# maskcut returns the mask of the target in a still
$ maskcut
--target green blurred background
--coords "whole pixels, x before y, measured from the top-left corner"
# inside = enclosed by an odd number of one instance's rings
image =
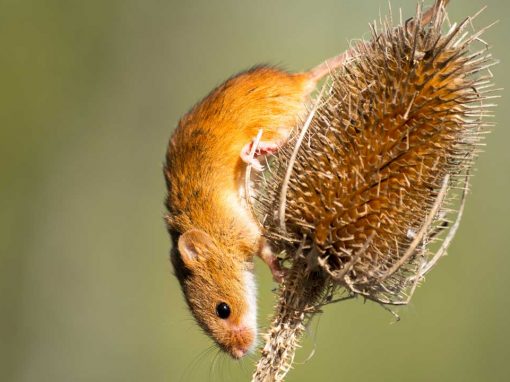
[[[346,49],[348,39],[368,36],[368,22],[387,10],[387,0],[361,1],[205,1],[120,0],[114,1],[0,0],[0,381],[248,381],[254,359],[234,362],[210,348],[211,341],[199,331],[187,311],[168,262],[169,240],[162,221],[165,188],[161,171],[167,140],[180,115],[214,86],[232,74],[257,63],[277,63],[295,71],[308,68]],[[510,309],[509,302],[510,260],[508,218],[510,214],[510,130],[510,103],[504,96],[497,111],[497,128],[488,138],[486,152],[480,157],[462,225],[447,258],[443,259],[416,294],[410,306],[400,309],[402,320],[398,323],[379,306],[359,300],[330,306],[310,330],[310,334],[287,381],[507,381],[510,346]],[[503,62],[493,70],[498,86],[510,88],[508,41],[510,37],[509,3],[502,0],[453,0],[450,7],[451,20],[458,20],[489,4],[489,8],[475,23],[481,27],[498,18],[501,22],[484,37],[493,45],[493,54]],[[259,264],[261,324],[266,325],[274,297],[268,272]],[[393,8],[403,7],[406,17],[414,14],[414,0],[394,0]]]

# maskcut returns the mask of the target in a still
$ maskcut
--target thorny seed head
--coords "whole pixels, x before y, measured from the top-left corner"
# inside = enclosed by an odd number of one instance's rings
[[[495,97],[489,67],[495,63],[480,37],[484,30],[471,30],[473,17],[446,29],[445,1],[437,0],[430,19],[422,14],[420,5],[414,19],[395,27],[387,20],[372,26],[372,41],[360,43],[351,49],[352,59],[336,71],[309,116],[310,123],[298,128],[288,142],[271,160],[269,171],[261,175],[251,191],[254,201],[252,206],[272,243],[282,252],[281,257],[288,268],[265,344],[252,381],[283,381],[291,366],[305,325],[321,305],[330,301],[334,293],[347,292],[347,297],[358,295],[385,304],[400,304],[408,302],[418,283],[445,253],[459,225],[466,193],[469,173],[480,147],[483,135],[491,125],[485,121],[490,115],[490,99]],[[430,246],[435,240],[439,248],[434,253]],[[454,223],[448,227],[448,219],[454,217]]]
[[[446,16],[444,8],[440,7],[429,23],[409,22],[393,28],[388,20],[372,27],[372,39],[352,48],[352,58],[345,66],[334,72],[306,131],[298,128],[286,145],[271,160],[271,174],[266,173],[256,185],[256,210],[268,236],[283,253],[282,259],[293,265],[299,252],[306,257],[310,271],[320,269],[327,274],[330,284],[382,303],[397,304],[408,301],[417,283],[445,251],[444,245],[439,255],[430,251],[430,244],[448,232],[446,220],[454,212],[455,189],[467,189],[467,176],[479,149],[483,134],[490,125],[485,120],[492,105],[486,101],[492,97],[492,78],[487,68],[495,62],[484,45],[479,51],[472,51],[483,31],[471,31],[470,17],[443,33]],[[449,243],[458,224],[454,224],[445,242]],[[420,20],[421,9],[414,20]]]

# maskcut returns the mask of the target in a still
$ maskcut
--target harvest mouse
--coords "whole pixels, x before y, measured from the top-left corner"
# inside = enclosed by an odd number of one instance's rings
[[[168,189],[166,222],[174,244],[171,259],[188,305],[199,325],[216,341],[220,348],[235,358],[241,358],[254,346],[257,334],[256,315],[256,288],[253,273],[253,256],[258,255],[269,265],[276,279],[282,278],[278,263],[269,250],[258,225],[246,207],[244,197],[244,173],[253,139],[262,128],[262,140],[256,154],[261,155],[277,149],[282,144],[305,110],[307,100],[318,80],[343,61],[343,56],[326,62],[308,72],[292,74],[270,66],[258,66],[232,77],[219,86],[191,109],[180,121],[169,143],[164,171]],[[256,157],[252,162],[255,169],[262,168]]]
[[[258,66],[233,76],[213,90],[182,117],[169,142],[164,170],[168,190],[166,223],[173,242],[171,261],[189,307],[197,322],[219,347],[237,360],[254,348],[257,335],[256,312],[256,288],[253,272],[253,257],[258,255],[268,264],[277,280],[282,276],[277,261],[268,248],[259,226],[247,208],[244,196],[244,174],[247,162],[251,162],[255,170],[263,168],[257,158],[250,159],[253,139],[262,128],[262,139],[256,153],[258,157],[278,149],[303,116],[310,93],[315,89],[319,80],[343,64],[350,52],[346,52],[323,63],[309,71],[294,74],[269,66]]]

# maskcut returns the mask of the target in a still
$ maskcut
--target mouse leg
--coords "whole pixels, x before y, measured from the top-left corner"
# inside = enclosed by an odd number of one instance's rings
[[[258,256],[267,264],[271,271],[274,281],[278,283],[282,283],[284,276],[284,270],[281,268],[279,260],[275,255],[266,240],[264,240],[261,246]]]
[[[259,141],[253,157],[251,157],[251,150],[252,152],[254,142],[252,141],[244,146],[240,154],[242,161],[248,164],[251,164],[254,169],[258,171],[263,171],[264,167],[257,158],[264,155],[275,153],[279,149],[279,144],[275,142],[267,141]]]

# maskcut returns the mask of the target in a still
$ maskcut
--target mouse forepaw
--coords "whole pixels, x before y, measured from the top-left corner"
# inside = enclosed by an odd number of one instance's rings
[[[285,275],[284,270],[281,266],[279,258],[275,255],[267,243],[265,243],[259,255],[262,260],[267,264],[272,274],[274,281],[278,283],[282,283]]]
[[[272,273],[273,279],[275,282],[280,284],[283,283],[284,277],[285,274],[283,269],[281,268],[279,260],[275,255],[272,260],[271,264],[268,264]]]

